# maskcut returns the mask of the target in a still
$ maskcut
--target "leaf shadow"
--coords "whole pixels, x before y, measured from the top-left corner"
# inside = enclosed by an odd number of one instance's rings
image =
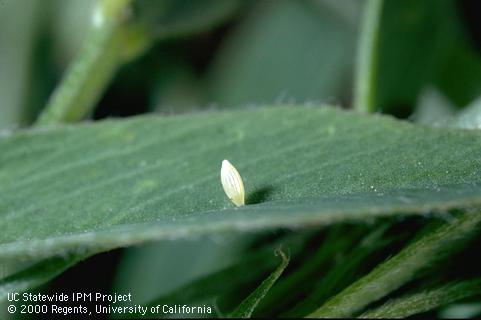
[[[266,201],[266,200],[273,191],[274,190],[273,186],[267,185],[269,186],[265,186],[261,187],[247,195],[246,200],[246,204],[258,204]]]

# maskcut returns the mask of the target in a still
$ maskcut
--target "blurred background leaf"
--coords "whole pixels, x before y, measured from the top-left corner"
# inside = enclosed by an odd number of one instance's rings
[[[433,87],[426,87],[419,95],[414,112],[412,116],[413,121],[421,124],[433,126],[447,126],[454,116],[458,109],[438,90]]]
[[[252,241],[250,237],[243,235],[228,235],[224,234],[198,239],[191,239],[161,242],[127,249],[119,264],[113,291],[122,292],[131,292],[133,297],[133,303],[145,304],[157,297],[163,295],[196,279],[229,266],[240,259],[242,253],[248,248],[248,244]]]
[[[221,107],[242,107],[248,105],[259,105],[277,102],[295,103],[318,102],[341,103],[342,94],[349,82],[350,68],[352,61],[354,24],[337,7],[333,8],[328,1],[293,1],[267,1],[257,2],[249,14],[228,37],[217,55],[209,74],[212,91],[210,99]],[[348,5],[357,6],[354,2],[348,1]]]
[[[465,26],[460,19],[461,13],[455,2],[447,0],[429,0],[425,1],[408,0],[404,1],[385,1],[382,14],[379,44],[379,55],[377,85],[377,110],[384,112],[391,113],[397,116],[405,117],[410,114],[420,91],[429,84],[434,85],[454,106],[463,107],[481,93],[481,61],[480,56],[469,42],[469,37],[466,33]]]
[[[0,130],[6,128],[18,126],[24,121],[24,114],[28,108],[28,97],[36,84],[32,82],[33,78],[32,71],[35,67],[35,44],[38,34],[38,29],[41,23],[42,8],[41,3],[37,1],[33,3],[28,0],[20,0],[18,1],[1,1],[0,6],[0,94],[1,99],[0,108]]]

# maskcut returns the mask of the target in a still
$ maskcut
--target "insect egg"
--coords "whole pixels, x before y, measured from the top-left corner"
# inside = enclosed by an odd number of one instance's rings
[[[227,160],[223,160],[221,168],[221,182],[224,190],[229,199],[237,206],[243,206],[245,203],[245,194],[243,182],[241,177],[239,173],[235,167]]]

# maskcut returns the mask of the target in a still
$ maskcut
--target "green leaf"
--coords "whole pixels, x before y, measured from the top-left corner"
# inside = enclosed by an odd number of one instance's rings
[[[200,241],[196,239],[158,242],[143,246],[130,248],[125,252],[117,268],[114,292],[132,292],[132,303],[143,304],[169,292],[198,278],[232,265],[234,262],[238,262],[239,258],[246,249],[247,243],[251,238],[244,235],[230,234],[209,237]]]
[[[424,235],[404,248],[397,254],[381,264],[368,274],[352,284],[328,301],[315,311],[308,316],[310,317],[353,317],[371,303],[376,301],[420,275],[420,272],[456,251],[457,247],[466,240],[472,238],[479,230],[481,222],[481,212],[470,212],[459,216],[454,221],[442,224],[434,228],[429,224]]]
[[[78,249],[106,250],[154,240],[190,237],[221,232],[252,231],[282,227],[294,228],[332,224],[336,222],[399,214],[422,214],[449,210],[481,207],[481,134],[477,130],[439,129],[417,126],[388,117],[361,115],[327,108],[277,107],[254,111],[242,111],[165,117],[147,116],[121,120],[20,131],[0,140],[0,229],[0,259],[46,257]],[[228,159],[236,165],[243,177],[247,195],[247,206],[235,209],[223,192],[219,179],[220,164],[223,159]]]
[[[224,42],[209,74],[212,92],[210,101],[215,101],[222,107],[241,107],[247,105],[271,104],[281,101],[294,101],[299,103],[339,99],[342,84],[347,76],[352,56],[352,37],[355,27],[346,23],[340,13],[322,3],[315,3],[308,1],[292,1],[280,0],[275,2],[257,2],[247,16]]]
[[[355,242],[357,244],[349,250],[345,250],[338,253],[340,256],[334,264],[320,276],[315,288],[310,292],[306,298],[289,310],[286,316],[303,316],[316,310],[321,303],[341,290],[359,278],[359,274],[366,268],[372,268],[372,264],[376,261],[373,257],[374,254],[394,240],[392,236],[386,236],[387,231],[391,223],[384,223],[375,228],[371,231],[364,234],[364,237]]]
[[[255,309],[262,299],[266,296],[270,289],[281,275],[289,263],[289,259],[281,250],[277,250],[278,254],[281,256],[282,262],[256,289],[230,314],[230,317],[241,318],[249,318],[252,314]]]
[[[32,79],[31,65],[33,58],[32,52],[36,41],[37,31],[41,24],[41,16],[46,13],[42,11],[43,4],[37,2],[33,3],[25,0],[21,1],[6,1],[0,2],[0,71],[0,96],[2,100],[0,104],[0,130],[20,125],[25,118],[25,114],[28,108],[28,97],[35,91]]]
[[[35,264],[34,265],[0,280],[0,303],[7,300],[7,293],[18,292],[22,292],[36,287],[52,279],[89,255],[85,255],[73,254],[67,254],[66,256],[54,257],[44,260]]]
[[[139,2],[146,10],[152,12],[143,12],[144,15],[150,16],[143,18],[158,28],[154,28],[154,37],[159,40],[180,37],[204,32],[228,19],[241,7],[243,1],[237,0],[205,0],[201,2],[184,0],[171,0],[165,1],[162,5],[146,0]]]
[[[455,41],[446,47],[446,55],[441,66],[437,71],[434,82],[451,101],[456,105],[460,107],[464,107],[474,99],[481,95],[481,56],[478,50],[470,43],[470,34],[453,36],[449,39]],[[466,26],[462,25],[462,29],[467,30]]]
[[[256,310],[256,315],[269,315],[276,314],[288,308],[296,301],[303,298],[308,290],[317,282],[312,279],[323,278],[326,271],[333,267],[332,262],[341,252],[345,252],[352,244],[358,242],[361,235],[367,231],[366,225],[361,225],[353,227],[352,225],[339,224],[328,228],[325,237],[322,238],[320,243],[316,243],[310,246],[315,248],[310,251],[304,252],[305,259],[299,262],[293,260],[299,266],[283,277],[276,283],[270,291],[269,295],[265,297]],[[318,301],[316,301],[316,306],[318,305]]]
[[[467,38],[456,14],[457,9],[454,2],[449,0],[428,0],[424,1],[407,0],[403,1],[386,1],[383,7],[379,38],[379,44],[375,105],[378,110],[394,113],[405,116],[409,115],[416,99],[421,90],[427,85],[435,83],[443,89],[442,93],[456,103],[466,98],[465,89],[469,91],[468,96],[473,94],[473,90],[479,90],[480,83],[476,71],[480,69],[479,62],[473,53],[469,53],[469,59],[460,59],[467,56]]]
[[[402,297],[390,300],[378,308],[363,313],[359,318],[405,318],[418,313],[426,312],[450,303],[466,298],[480,295],[481,291],[481,279],[473,279],[450,283],[440,286]]]

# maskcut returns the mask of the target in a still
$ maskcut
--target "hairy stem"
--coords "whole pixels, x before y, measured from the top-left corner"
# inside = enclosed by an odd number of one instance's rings
[[[97,6],[92,18],[93,27],[88,35],[83,47],[66,73],[63,79],[50,98],[45,109],[37,121],[37,125],[46,125],[64,122],[74,122],[82,119],[92,110],[120,64],[124,62],[128,56],[133,56],[132,51],[140,51],[145,45],[145,35],[143,35],[128,22],[128,10],[131,0],[102,0]]]

